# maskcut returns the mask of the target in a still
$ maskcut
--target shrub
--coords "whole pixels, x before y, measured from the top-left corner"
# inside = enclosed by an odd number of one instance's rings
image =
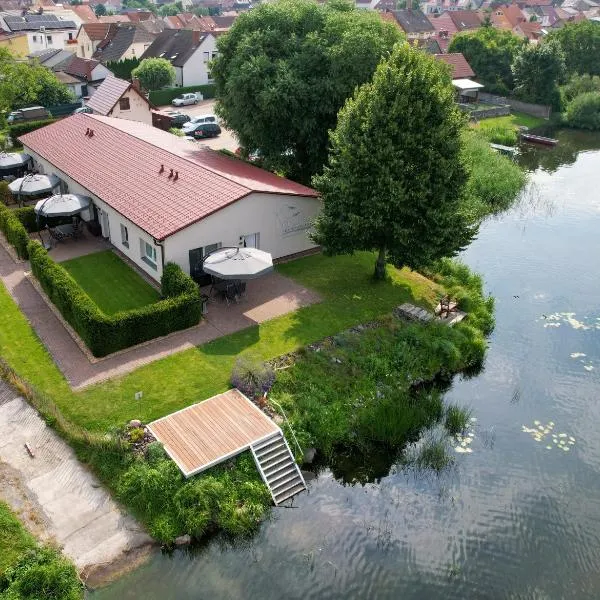
[[[192,278],[188,275],[175,263],[169,262],[164,266],[163,273],[161,280],[161,291],[164,298],[175,297],[185,294],[195,294],[199,291],[197,285]]]
[[[22,207],[14,209],[14,213],[26,230],[30,233],[39,231],[42,227],[41,224],[41,220],[39,220],[34,210],[34,208],[29,206],[30,207]]]
[[[237,358],[232,371],[231,384],[243,393],[250,398],[255,398],[269,391],[275,380],[275,375],[273,369],[261,360],[257,358],[246,356],[241,356]]]
[[[130,58],[117,61],[111,61],[107,62],[106,67],[112,72],[115,77],[126,80],[131,80],[131,73],[141,62],[139,58]]]
[[[593,76],[586,74],[582,75],[573,75],[565,85],[561,87],[561,91],[564,103],[568,103],[576,97],[584,93],[593,92],[600,92],[600,76]]]
[[[203,94],[204,99],[210,99],[215,97],[216,86],[213,84],[195,86],[170,88],[151,91],[149,94],[149,99],[151,103],[157,106],[170,104],[173,99],[183,93],[199,92]]]
[[[14,140],[18,139],[21,136],[45,126],[55,122],[58,119],[47,119],[45,120],[31,121],[27,121],[13,124],[8,126],[8,130],[11,137]]]
[[[0,182],[0,202],[6,205],[11,204],[15,202],[13,195],[9,187],[9,182],[2,180]]]
[[[587,92],[577,96],[568,104],[565,115],[565,118],[568,125],[575,128],[593,130],[600,130],[600,92]]]
[[[94,355],[100,357],[148,340],[182,329],[193,326],[199,322],[201,313],[201,304],[199,291],[195,284],[193,289],[188,285],[189,291],[134,310],[120,312],[113,315],[104,314],[67,271],[49,257],[47,251],[36,241],[29,243],[28,248],[32,271],[46,293],[65,319],[77,332]]]
[[[446,439],[442,437],[437,437],[432,434],[425,439],[420,448],[415,459],[416,466],[421,469],[431,469],[439,473],[454,463],[454,457],[450,452],[448,443]]]
[[[20,259],[28,259],[28,245],[30,241],[27,231],[19,218],[15,212],[4,205],[0,203],[0,229],[4,234],[7,240],[15,249]]]

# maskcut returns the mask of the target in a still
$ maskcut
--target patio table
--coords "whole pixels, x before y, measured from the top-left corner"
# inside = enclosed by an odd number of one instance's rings
[[[73,237],[75,232],[74,228],[72,224],[65,224],[63,225],[59,225],[53,228],[53,229],[57,231],[61,234],[66,237]]]

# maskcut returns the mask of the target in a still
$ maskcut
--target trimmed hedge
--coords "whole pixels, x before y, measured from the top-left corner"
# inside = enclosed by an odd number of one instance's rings
[[[101,357],[123,349],[198,324],[201,314],[201,306],[199,289],[196,285],[167,283],[164,287],[172,291],[176,289],[185,289],[184,293],[166,298],[156,303],[133,310],[120,312],[113,315],[104,314],[73,278],[61,265],[54,262],[38,241],[31,241],[28,248],[32,271],[46,293],[65,319],[82,338],[94,356]],[[170,266],[168,279],[175,280]],[[181,272],[181,277],[187,277],[193,283],[192,279]]]
[[[211,99],[215,97],[216,87],[213,83],[212,84],[204,85],[185,87],[169,88],[151,91],[149,94],[149,99],[152,104],[159,106],[169,104],[176,97],[184,93],[199,92],[203,94],[204,99]]]
[[[4,180],[0,180],[0,202],[5,205],[9,205],[15,202],[13,195],[9,187],[9,183]]]
[[[194,294],[198,292],[198,286],[191,277],[182,271],[182,269],[175,263],[169,262],[164,266],[163,273],[161,280],[161,291],[164,298],[171,298],[186,294]]]
[[[15,249],[20,259],[28,259],[28,245],[30,241],[27,231],[16,212],[0,203],[0,229],[4,234],[7,240]]]
[[[15,140],[19,137],[25,134],[38,129],[45,126],[54,123],[59,119],[44,119],[46,120],[25,121],[16,123],[8,126],[8,131],[12,139]]]
[[[26,230],[30,233],[40,231],[43,227],[42,221],[38,219],[33,207],[31,206],[15,208],[13,211],[15,215],[19,220]]]
[[[131,81],[131,74],[132,70],[136,68],[141,62],[139,58],[130,58],[117,61],[110,61],[106,63],[107,69],[111,71],[115,77],[129,81]]]

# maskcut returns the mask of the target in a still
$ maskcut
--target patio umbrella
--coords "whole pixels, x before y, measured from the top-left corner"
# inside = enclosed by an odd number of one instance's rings
[[[12,192],[18,195],[34,195],[41,194],[45,192],[50,192],[59,185],[60,181],[58,177],[54,175],[29,174],[21,178],[16,179],[8,185]]]
[[[273,270],[272,256],[268,253],[254,248],[245,248],[224,248],[216,251],[207,256],[203,263],[203,270],[207,273],[215,276],[221,279],[250,279],[257,278]]]
[[[66,217],[78,214],[89,207],[91,202],[90,198],[86,196],[75,194],[65,194],[63,195],[55,195],[45,199],[39,200],[36,204],[34,209],[37,215],[47,217]]]
[[[31,158],[28,154],[24,153],[8,153],[0,152],[0,171],[7,171],[17,169],[24,166]]]

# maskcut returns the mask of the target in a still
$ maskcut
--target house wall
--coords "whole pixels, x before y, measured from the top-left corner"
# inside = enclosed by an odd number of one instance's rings
[[[76,51],[77,56],[84,58],[91,58],[97,47],[100,41],[92,41],[87,34],[81,27],[77,35],[77,44],[75,45]]]
[[[214,36],[208,35],[198,47],[194,54],[190,57],[182,68],[182,85],[185,87],[197,85],[204,85],[212,82],[213,78],[209,78],[209,73],[208,64],[217,54],[216,40]]]
[[[178,87],[182,87],[183,83],[183,71],[181,67],[174,67],[176,76],[175,79],[175,86]]]
[[[314,248],[315,244],[307,238],[311,225],[320,209],[320,200],[315,198],[258,193],[255,192],[206,218],[167,238],[164,243],[165,251],[165,261],[171,261],[179,264],[184,271],[189,273],[189,250],[219,243],[224,247],[241,245],[239,237],[259,233],[259,248],[271,253],[274,259],[283,257]]]
[[[80,83],[74,83],[70,84],[67,84],[68,89],[75,95],[77,99],[78,99],[82,98],[83,94],[82,93],[82,87],[86,84]]]
[[[162,274],[162,254],[161,247],[154,244],[153,238],[109,206],[99,198],[29,148],[25,146],[25,150],[33,159],[35,167],[45,174],[56,174],[68,187],[68,192],[80,194],[90,197],[97,208],[106,213],[108,220],[108,229],[103,228],[103,235],[118,249],[137,265],[141,269],[158,282]],[[142,260],[140,248],[140,238],[156,248],[156,270]],[[122,244],[120,224],[126,225],[129,236],[129,247]],[[94,216],[91,211],[87,211],[81,215],[84,221],[92,220]]]
[[[121,97],[125,98],[129,98],[130,104],[130,110],[121,110],[118,101],[113,109],[107,116],[146,123],[147,124],[152,125],[152,115],[149,103],[143,98],[134,89],[130,89]]]
[[[120,58],[119,60],[124,60],[130,58],[138,58],[142,56],[146,49],[150,46],[151,42],[140,42],[136,43],[132,43],[129,47]]]
[[[28,38],[27,34],[17,35],[17,36],[4,39],[0,41],[0,47],[6,48],[13,56],[18,57],[24,57],[31,53],[29,46]]]
[[[28,42],[29,48],[31,53],[38,51],[51,49],[70,50],[74,50],[75,44],[68,44],[70,33],[72,38],[76,40],[77,30],[51,30],[49,29],[44,32],[39,31],[27,32]]]

